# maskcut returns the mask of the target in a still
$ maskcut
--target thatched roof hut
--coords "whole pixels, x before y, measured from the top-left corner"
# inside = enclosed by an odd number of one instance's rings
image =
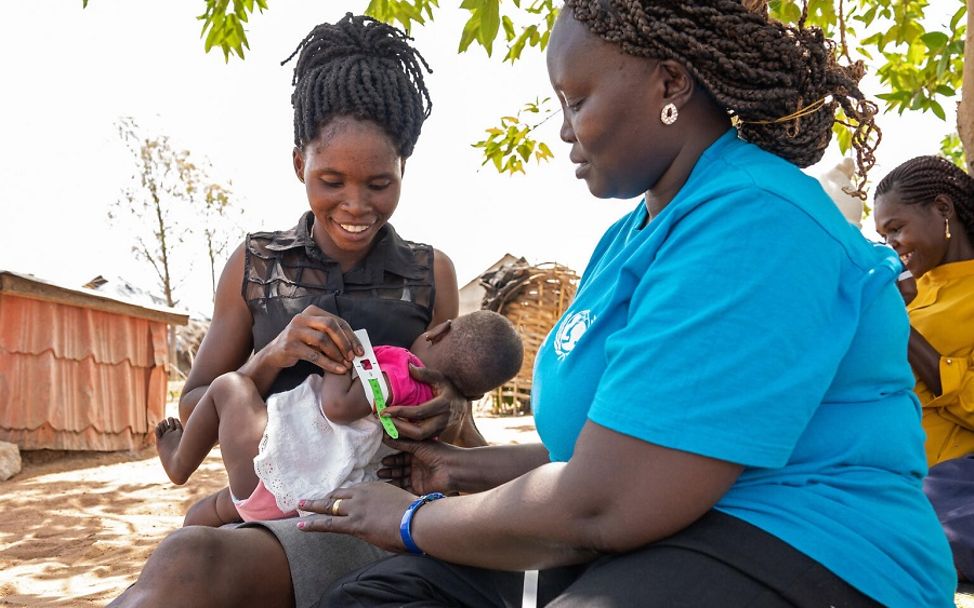
[[[530,264],[520,258],[481,275],[481,283],[485,291],[481,307],[503,314],[514,324],[522,338],[524,345],[524,360],[520,371],[513,380],[496,390],[492,396],[491,407],[494,414],[519,414],[530,412],[530,395],[535,357],[542,342],[574,297],[579,277],[572,269],[556,263]]]

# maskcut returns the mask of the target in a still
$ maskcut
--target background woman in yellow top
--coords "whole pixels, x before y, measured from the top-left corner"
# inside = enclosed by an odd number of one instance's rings
[[[974,178],[945,159],[933,156],[922,156],[907,161],[885,176],[875,190],[875,219],[877,231],[898,254],[914,278],[900,281],[911,324],[908,358],[917,378],[916,391],[923,407],[922,424],[927,434],[926,449],[929,466],[974,452],[974,254]]]

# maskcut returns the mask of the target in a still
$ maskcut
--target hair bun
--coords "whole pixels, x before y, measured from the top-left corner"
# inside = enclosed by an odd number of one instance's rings
[[[392,139],[403,157],[408,157],[412,152],[424,121],[430,114],[432,104],[424,79],[424,72],[432,72],[424,58],[410,43],[412,39],[400,29],[367,16],[348,13],[334,24],[324,23],[316,26],[299,44],[294,52],[282,64],[298,55],[292,81],[295,88],[291,98],[295,113],[295,145],[300,147],[317,137],[321,128],[335,117],[345,115],[374,122],[383,128]]]

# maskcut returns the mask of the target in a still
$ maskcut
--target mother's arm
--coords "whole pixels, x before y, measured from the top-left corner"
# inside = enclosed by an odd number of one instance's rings
[[[940,396],[943,392],[940,371],[941,354],[911,325],[908,346],[908,360],[917,377],[936,395]]]
[[[220,279],[215,299],[212,320],[198,351],[184,386],[179,402],[179,417],[184,424],[211,382],[219,375],[240,368],[247,361],[252,349],[252,316],[241,294],[244,262],[244,246],[240,245],[229,258]],[[261,377],[257,374],[249,374],[256,384]]]
[[[654,445],[588,422],[580,435],[570,462],[545,464],[493,490],[432,502],[415,513],[411,533],[418,546],[428,554],[454,563],[505,570],[538,569],[588,561],[601,554],[625,552],[663,538],[685,528],[709,510],[728,491],[743,470],[740,465]],[[334,492],[333,497],[342,497],[343,516],[317,516],[305,524],[305,529],[350,533],[390,550],[403,551],[397,527],[404,509],[414,497],[386,484],[369,484]],[[315,512],[325,512],[331,501],[312,502]]]
[[[232,254],[221,276],[216,295],[212,320],[198,352],[180,398],[179,407],[180,418],[184,423],[212,381],[221,374],[235,370],[251,378],[262,395],[266,395],[281,369],[292,366],[300,360],[311,361],[326,371],[345,373],[354,349],[361,348],[347,322],[311,305],[293,318],[282,332],[269,344],[253,355],[253,317],[242,294],[245,253],[245,245],[241,244]]]
[[[457,447],[441,441],[413,441],[384,439],[385,443],[398,452],[383,459],[383,467],[378,472],[379,477],[418,495],[436,491],[450,493],[467,493],[478,492],[494,488],[549,462],[548,450],[541,443],[487,446],[469,448]]]

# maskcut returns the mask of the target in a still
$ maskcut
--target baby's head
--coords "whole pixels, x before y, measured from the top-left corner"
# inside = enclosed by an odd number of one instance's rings
[[[514,377],[520,369],[523,357],[522,343],[513,325],[504,316],[491,311],[479,310],[440,324],[419,336],[410,349],[429,368],[443,373],[462,394],[470,398],[477,398]]]

